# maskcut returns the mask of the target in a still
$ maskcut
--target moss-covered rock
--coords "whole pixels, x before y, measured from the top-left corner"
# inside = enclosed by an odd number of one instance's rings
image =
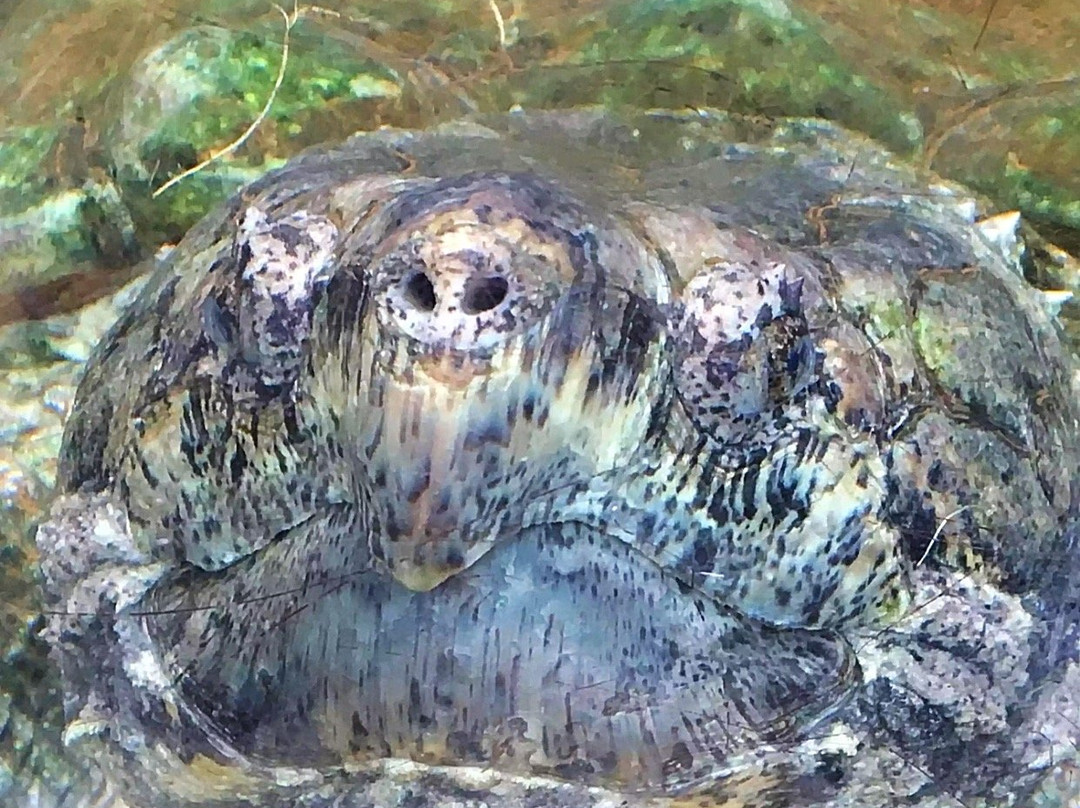
[[[616,65],[637,63],[637,76],[628,83],[605,86],[604,101],[633,105],[644,99],[660,106],[711,106],[749,114],[816,116],[835,120],[864,131],[898,150],[909,151],[919,143],[922,130],[897,99],[859,75],[855,66],[844,62],[807,19],[779,0],[694,0],[682,3],[637,0],[613,5],[607,21],[575,59],[584,62]],[[656,82],[658,65],[664,80]],[[665,71],[662,65],[671,65],[675,72]]]
[[[333,39],[313,35],[301,25],[292,32],[293,44],[280,86],[274,91],[283,56],[281,20],[276,27],[262,23],[245,32],[213,26],[201,26],[187,30],[147,54],[127,77],[121,112],[108,137],[111,159],[145,243],[175,240],[208,209],[230,193],[301,148],[322,141],[333,134],[325,119],[341,113],[336,107],[353,105],[355,111],[374,100],[392,99],[401,93],[397,77],[376,63],[361,57]],[[169,178],[220,152],[241,136],[258,119],[258,131],[225,159],[216,160],[155,197],[150,193]],[[259,117],[274,93],[273,101],[263,118]]]
[[[21,288],[54,280],[87,265],[121,266],[133,262],[139,255],[134,224],[115,184],[105,176],[88,179],[78,187],[39,194],[36,203],[0,218],[0,294],[17,294]]]

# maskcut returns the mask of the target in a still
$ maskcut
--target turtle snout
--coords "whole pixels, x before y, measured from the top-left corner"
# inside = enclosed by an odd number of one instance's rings
[[[538,323],[551,310],[560,293],[562,273],[549,256],[539,255],[491,228],[461,227],[433,235],[425,232],[397,247],[375,266],[374,286],[379,297],[380,327],[419,343],[422,351],[440,354],[446,351],[489,351]]]
[[[410,309],[418,315],[445,316],[445,312],[459,313],[465,317],[479,315],[494,309],[506,300],[510,287],[509,281],[503,274],[481,274],[467,278],[455,288],[445,289],[440,296],[429,272],[422,270],[412,270],[402,282],[401,294],[403,308]]]
[[[426,349],[437,352],[447,349],[462,350],[491,348],[503,341],[522,324],[522,310],[529,308],[531,290],[505,270],[472,256],[441,256],[437,261],[419,262],[408,268],[386,288],[384,303],[384,325],[422,344]]]

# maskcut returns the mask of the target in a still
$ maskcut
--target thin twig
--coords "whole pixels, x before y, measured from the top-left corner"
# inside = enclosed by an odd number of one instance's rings
[[[962,506],[943,518],[938,525],[930,541],[915,566],[917,568],[923,564],[934,546],[938,540],[946,524],[952,519],[967,509],[968,506]]]
[[[984,19],[980,30],[972,47],[972,52],[975,52],[978,48],[988,28],[989,22],[999,0],[991,0],[988,10]]]
[[[285,22],[281,61],[274,85],[260,113],[239,137],[221,149],[213,152],[210,156],[168,180],[151,193],[151,197],[156,198],[170,188],[186,178],[200,171],[212,163],[238,149],[254,132],[268,114],[284,79],[289,53],[290,32],[298,17],[298,10],[291,16],[280,6],[275,4],[275,8],[280,12]]]
[[[505,23],[501,12],[495,0],[489,0],[489,6],[495,18],[499,36],[499,46],[501,50],[505,51],[507,42]]]
[[[1002,105],[1008,103],[1035,103],[1048,96],[1054,96],[1063,92],[1073,92],[1080,83],[1080,76],[1072,75],[1057,79],[1012,85],[995,89],[989,96],[977,98],[950,113],[950,120],[940,129],[928,133],[920,160],[924,168],[931,169],[938,153],[946,141],[972,123],[993,113]]]

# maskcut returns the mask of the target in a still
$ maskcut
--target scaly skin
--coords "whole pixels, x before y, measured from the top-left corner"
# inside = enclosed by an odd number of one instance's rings
[[[1056,331],[994,227],[974,224],[974,202],[902,168],[873,146],[811,121],[788,125],[785,156],[764,146],[729,147],[723,121],[709,117],[584,113],[506,116],[428,133],[380,132],[298,160],[257,183],[192,232],[100,347],[80,389],[61,460],[62,497],[39,534],[47,596],[67,613],[51,629],[68,689],[69,736],[103,759],[113,781],[144,804],[401,804],[415,777],[427,801],[482,800],[486,804],[884,805],[893,795],[932,800],[944,793],[1012,805],[1075,745],[1076,520],[1078,425],[1072,369]],[[396,758],[434,768],[387,769]],[[1053,682],[1056,714],[1039,700]]]

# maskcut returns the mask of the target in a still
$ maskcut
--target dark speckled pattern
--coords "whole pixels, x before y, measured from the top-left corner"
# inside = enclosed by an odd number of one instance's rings
[[[1037,294],[1023,283],[997,219],[979,226],[974,202],[954,189],[936,188],[874,147],[813,121],[735,145],[720,117],[583,113],[503,116],[426,133],[383,131],[299,160],[261,180],[192,231],[101,345],[81,387],[61,458],[63,497],[39,535],[48,596],[69,612],[51,627],[69,689],[70,734],[104,757],[116,780],[146,804],[265,805],[565,805],[876,805],[953,794],[1010,806],[1076,738],[1040,702],[1041,684],[1074,676],[1078,432],[1074,372]],[[1056,714],[1077,710],[1069,685]],[[422,767],[388,769],[390,759],[411,759]]]

